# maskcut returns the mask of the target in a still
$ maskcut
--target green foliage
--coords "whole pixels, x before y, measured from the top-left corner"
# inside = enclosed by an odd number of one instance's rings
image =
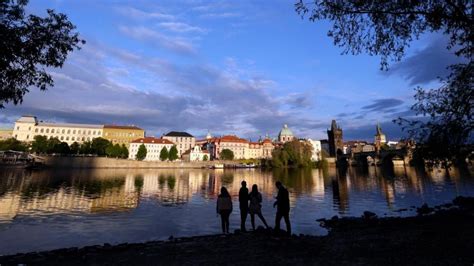
[[[147,149],[145,145],[143,144],[142,143],[139,147],[139,148],[136,155],[136,160],[137,160],[141,161],[145,159],[147,154]]]
[[[5,140],[0,140],[0,150],[4,151],[8,150],[21,151],[27,151],[28,149],[27,145],[21,142],[14,138],[10,138]]]
[[[70,22],[65,14],[57,13],[50,9],[47,10],[47,16],[43,18],[32,14],[25,15],[25,7],[28,2],[23,0],[11,1],[6,0],[0,3],[0,78],[0,109],[4,108],[4,104],[11,102],[15,104],[21,103],[25,94],[29,92],[29,88],[33,86],[44,90],[54,85],[53,79],[47,70],[62,67],[69,53],[80,48],[80,43],[86,43],[79,38],[74,25]]]
[[[232,150],[228,149],[223,149],[220,154],[220,159],[223,160],[233,160],[234,158],[234,154]]]
[[[203,161],[208,161],[209,160],[208,155],[204,155],[203,157]]]
[[[473,57],[474,51],[472,26],[474,22],[472,15],[472,1],[465,0],[455,1],[314,1],[306,2],[300,0],[296,5],[296,11],[303,16],[309,14],[312,21],[328,21],[333,23],[332,28],[327,34],[334,39],[335,46],[344,47],[344,53],[358,54],[364,51],[371,55],[381,55],[381,68],[388,69],[388,60],[399,61],[405,55],[405,51],[412,41],[425,33],[437,32],[449,36],[450,40],[446,48],[448,54],[454,52],[464,63],[450,66],[451,74],[446,77],[441,77],[442,86],[436,89],[426,90],[419,87],[415,89],[415,103],[411,108],[416,114],[415,118],[399,118],[395,120],[409,136],[417,141],[416,152],[420,158],[436,163],[444,163],[452,161],[464,161],[472,149],[473,115],[474,96],[472,92],[474,77],[474,62]]]
[[[170,161],[174,161],[174,160],[178,159],[178,151],[175,145],[173,145],[170,150],[169,153],[168,157]],[[161,154],[160,155],[161,157]]]
[[[275,149],[272,154],[272,163],[273,167],[281,168],[282,167],[308,167],[312,165],[311,158],[312,152],[312,148],[311,144],[297,140],[292,140],[294,141],[287,142],[280,148]]]
[[[91,145],[91,149],[93,153],[98,155],[99,156],[105,156],[106,154],[106,150],[109,145],[111,145],[110,141],[109,141],[106,139],[100,137],[98,138],[94,138],[92,141]]]
[[[90,141],[87,141],[83,142],[80,146],[79,153],[81,154],[88,155],[86,154],[91,154],[93,153],[92,148],[91,142]]]
[[[169,155],[168,151],[166,147],[163,147],[161,151],[160,152],[160,160],[163,161],[167,160],[169,156]]]
[[[36,135],[38,136],[35,136],[33,141],[31,144],[31,151],[35,153],[47,153],[48,151],[48,140],[46,136]]]
[[[80,146],[78,142],[73,142],[70,147],[70,150],[71,154],[79,154],[80,148]]]
[[[106,148],[106,152],[107,156],[115,158],[119,158],[121,157],[122,149],[119,144],[112,145],[110,142],[110,145]]]
[[[125,159],[129,157],[129,153],[128,148],[124,145],[126,144],[122,144],[120,151],[120,157]]]

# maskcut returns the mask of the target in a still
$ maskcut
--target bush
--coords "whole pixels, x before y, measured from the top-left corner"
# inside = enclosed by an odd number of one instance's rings
[[[223,149],[220,154],[220,159],[223,160],[232,160],[234,159],[234,155],[233,151],[232,151],[228,149]]]

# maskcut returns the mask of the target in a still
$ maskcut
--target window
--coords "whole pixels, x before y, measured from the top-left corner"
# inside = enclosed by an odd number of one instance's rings
[[[38,128],[36,128],[35,131],[35,133],[38,133]]]
[[[31,127],[30,126],[28,130],[31,131]]]
[[[67,136],[66,138],[67,142],[69,140],[69,136]]]
[[[68,128],[67,134],[70,134],[71,130],[69,129]]]
[[[17,130],[19,130],[19,126],[17,126]]]
[[[29,139],[29,135],[27,135],[26,139]]]
[[[40,133],[43,133],[44,131],[44,129],[40,129]]]
[[[92,134],[91,133],[90,129],[88,132],[88,135]]]
[[[63,135],[65,133],[65,129],[63,129],[62,131]]]
[[[76,130],[73,130],[73,134],[76,134]]]
[[[46,129],[46,133],[49,133],[49,129],[50,128]]]
[[[54,133],[55,130],[53,129],[51,129],[51,133]]]
[[[60,136],[62,137],[59,139],[64,140],[64,136]]]
[[[73,142],[75,139],[74,135],[71,139]]]

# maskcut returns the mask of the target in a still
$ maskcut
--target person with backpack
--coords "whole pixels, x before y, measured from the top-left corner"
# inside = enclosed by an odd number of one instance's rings
[[[223,234],[229,233],[229,218],[231,213],[233,209],[231,197],[228,191],[225,187],[221,187],[221,194],[218,196],[216,209],[217,213],[221,216],[221,223]]]
[[[257,215],[264,224],[267,229],[269,228],[268,224],[263,216],[261,211],[262,205],[261,206],[262,200],[262,196],[260,192],[258,191],[258,187],[255,183],[252,187],[252,191],[249,195],[250,204],[249,205],[249,211],[251,218],[251,222],[253,230],[255,230],[255,215]]]

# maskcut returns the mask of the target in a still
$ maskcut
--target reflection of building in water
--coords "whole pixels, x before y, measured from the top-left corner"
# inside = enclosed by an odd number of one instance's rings
[[[340,213],[344,213],[348,210],[349,206],[349,188],[350,182],[349,182],[344,169],[334,168],[335,173],[334,173],[332,181],[333,199],[333,204],[338,206]]]
[[[93,198],[90,210],[91,212],[114,211],[120,210],[133,209],[138,206],[138,195],[135,193],[127,193],[124,187],[117,187],[104,191],[99,197]]]
[[[2,196],[0,199],[0,222],[10,221],[17,215],[20,203],[21,198],[18,194],[12,193],[6,193],[8,194]]]

